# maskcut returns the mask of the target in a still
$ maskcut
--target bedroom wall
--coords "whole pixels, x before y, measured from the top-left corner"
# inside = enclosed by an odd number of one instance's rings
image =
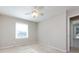
[[[39,43],[50,48],[53,48],[60,51],[65,52],[66,52],[66,11],[64,11],[64,12],[54,17],[52,17],[52,18],[45,21],[39,23],[38,26],[38,31]]]
[[[33,44],[36,43],[37,39],[37,27],[36,23],[28,21],[22,19],[10,17],[8,16],[0,15],[0,48],[4,48],[16,46],[23,45]],[[15,26],[16,22],[25,23],[23,24],[28,24],[29,28],[27,29],[29,29],[29,33],[27,34],[29,34],[29,38],[27,39],[16,39],[15,36]]]

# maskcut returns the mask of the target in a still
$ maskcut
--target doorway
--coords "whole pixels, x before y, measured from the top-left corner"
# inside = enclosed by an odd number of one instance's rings
[[[73,53],[79,53],[79,16],[74,16],[76,17],[71,17],[70,20],[70,52]]]

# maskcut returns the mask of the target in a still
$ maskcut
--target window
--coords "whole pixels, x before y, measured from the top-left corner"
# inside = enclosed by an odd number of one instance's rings
[[[16,37],[17,39],[21,39],[28,38],[28,24],[18,23],[16,23]]]

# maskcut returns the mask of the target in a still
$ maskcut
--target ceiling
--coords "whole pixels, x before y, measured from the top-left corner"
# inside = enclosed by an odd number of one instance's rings
[[[65,6],[44,6],[44,8],[40,11],[42,11],[44,15],[42,16],[36,17],[38,18],[33,18],[31,14],[33,7],[34,6],[0,6],[0,14],[10,16],[19,18],[31,21],[35,22],[39,22],[43,20],[50,19],[48,18],[54,17],[54,16],[59,14],[67,9],[70,11],[75,10],[73,9],[79,8],[79,7]],[[26,13],[31,13],[27,15],[26,14]]]

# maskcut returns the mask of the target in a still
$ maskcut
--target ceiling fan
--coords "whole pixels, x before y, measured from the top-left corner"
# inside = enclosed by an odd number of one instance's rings
[[[34,6],[31,12],[24,14],[26,15],[30,15],[31,14],[33,18],[35,18],[39,16],[43,16],[44,15],[42,11],[42,9],[45,7],[41,6]]]

